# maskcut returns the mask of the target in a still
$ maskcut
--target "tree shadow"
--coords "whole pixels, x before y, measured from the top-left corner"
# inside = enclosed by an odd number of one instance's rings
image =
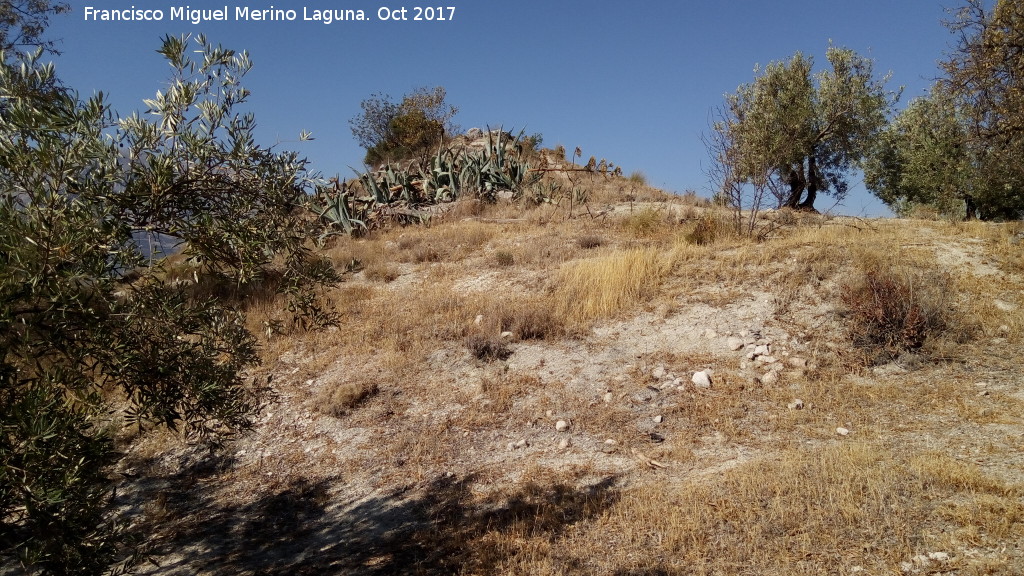
[[[495,573],[510,557],[509,547],[490,535],[511,533],[554,540],[570,525],[599,515],[619,499],[615,476],[585,486],[525,484],[510,494],[482,498],[472,493],[475,476],[460,479],[440,478],[424,486],[348,502],[338,500],[340,478],[311,481],[300,478],[292,479],[273,492],[242,506],[217,502],[216,489],[204,489],[204,479],[191,478],[183,492],[166,488],[162,494],[166,512],[162,515],[149,514],[147,523],[138,528],[153,537],[153,555],[162,558],[159,566],[141,567],[140,573],[168,575],[205,574],[301,575],[352,574],[379,576],[394,574],[436,575],[458,573]],[[579,564],[579,560],[568,558],[568,564]]]

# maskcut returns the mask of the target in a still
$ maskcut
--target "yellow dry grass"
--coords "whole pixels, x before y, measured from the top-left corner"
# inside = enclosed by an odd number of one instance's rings
[[[583,325],[596,319],[610,317],[654,295],[668,271],[666,262],[658,250],[650,249],[616,250],[608,254],[567,264],[560,272],[558,287],[556,291],[557,310],[569,325]]]

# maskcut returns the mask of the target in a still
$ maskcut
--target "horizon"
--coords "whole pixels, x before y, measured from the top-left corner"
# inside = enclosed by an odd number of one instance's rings
[[[348,120],[360,113],[359,102],[379,92],[397,99],[419,87],[444,86],[448,102],[460,109],[453,121],[464,129],[493,127],[543,134],[543,147],[582,148],[584,157],[605,158],[628,173],[642,171],[651,185],[680,195],[689,189],[706,198],[712,195],[704,170],[708,157],[701,139],[715,107],[741,84],[754,81],[753,67],[788,58],[799,50],[821,64],[830,42],[874,59],[876,76],[893,73],[887,89],[905,88],[898,109],[925,92],[940,73],[937,64],[955,38],[941,24],[947,13],[939,0],[922,0],[894,7],[881,0],[859,3],[793,1],[768,5],[753,1],[629,6],[608,2],[547,4],[533,0],[510,5],[475,2],[448,2],[455,12],[443,21],[380,21],[377,14],[398,17],[400,5],[347,3],[332,10],[362,10],[367,21],[302,19],[319,8],[295,1],[256,5],[192,2],[185,7],[192,10],[228,10],[226,21],[169,21],[169,11],[182,5],[152,3],[136,10],[164,10],[164,20],[157,22],[85,20],[86,10],[136,9],[131,4],[112,2],[72,2],[72,12],[52,18],[48,36],[59,41],[60,56],[54,56],[59,78],[85,96],[101,90],[120,117],[146,109],[141,101],[165,86],[169,70],[156,51],[163,35],[205,34],[209,40],[230,49],[248,51],[255,66],[243,82],[252,94],[243,109],[255,113],[259,142],[297,151],[322,175],[352,178],[364,155],[351,133]],[[850,175],[851,191],[834,213],[857,216],[890,216],[887,206],[864,189],[859,172]],[[234,8],[296,10],[296,20],[234,20]],[[836,200],[824,194],[815,207],[825,212]],[[300,132],[310,130],[315,140],[298,142]],[[416,6],[406,5],[408,19]]]

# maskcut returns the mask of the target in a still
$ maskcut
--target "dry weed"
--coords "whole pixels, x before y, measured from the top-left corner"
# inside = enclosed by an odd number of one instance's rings
[[[565,319],[568,325],[582,325],[599,318],[609,317],[652,296],[660,285],[667,272],[667,267],[657,250],[649,249],[634,249],[613,252],[604,256],[579,261],[568,265],[561,271],[559,285],[556,294],[558,312]]]

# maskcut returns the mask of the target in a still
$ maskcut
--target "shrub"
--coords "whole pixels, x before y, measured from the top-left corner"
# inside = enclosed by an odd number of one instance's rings
[[[511,252],[502,250],[495,253],[495,257],[497,264],[505,267],[512,266],[515,262],[514,256]]]
[[[697,219],[693,229],[685,235],[686,242],[701,246],[713,244],[720,239],[733,235],[735,230],[731,223],[724,219],[710,213],[705,213]]]
[[[944,331],[952,320],[949,306],[953,283],[949,276],[936,271],[925,271],[900,267],[892,267],[878,262],[866,265],[858,279],[843,292],[842,301],[847,310],[851,338],[856,345],[870,352],[874,361],[900,352],[920,349],[929,338]]]
[[[602,246],[605,242],[603,238],[596,235],[589,234],[579,238],[577,241],[578,246],[583,249],[593,249]]]
[[[465,344],[472,354],[478,359],[487,361],[498,360],[505,360],[512,355],[512,351],[499,335],[487,334],[476,332],[469,335],[465,338]]]
[[[320,411],[331,416],[338,417],[343,416],[369,398],[379,392],[378,384],[374,382],[356,381],[358,382],[348,382],[325,388],[321,394],[319,406]]]

